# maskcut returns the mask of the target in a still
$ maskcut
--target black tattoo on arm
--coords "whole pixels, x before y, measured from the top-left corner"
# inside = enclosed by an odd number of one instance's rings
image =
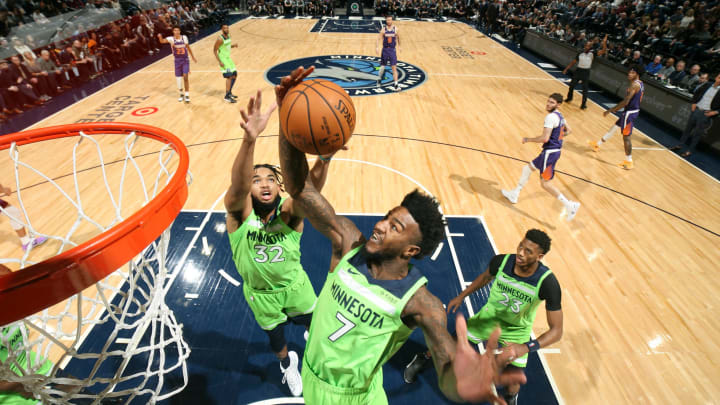
[[[305,216],[317,230],[330,239],[333,247],[333,258],[344,255],[351,247],[361,240],[362,236],[356,226],[348,219],[337,215],[334,209],[327,200],[317,190],[308,177],[308,165],[305,155],[290,144],[282,133],[282,129],[279,137],[279,152],[282,171],[285,181],[285,187],[293,200],[293,204],[297,204]]]
[[[446,397],[457,402],[462,402],[457,392],[454,372],[452,363],[455,355],[456,343],[447,330],[447,317],[441,301],[422,286],[408,302],[404,310],[403,316],[411,317],[415,323],[420,327],[430,350],[438,378],[439,387]]]

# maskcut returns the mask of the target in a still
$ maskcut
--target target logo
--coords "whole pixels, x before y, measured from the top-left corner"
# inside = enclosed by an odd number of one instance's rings
[[[133,114],[131,115],[140,117],[150,115],[155,113],[159,110],[158,109],[157,107],[145,107],[134,110],[130,113]]]

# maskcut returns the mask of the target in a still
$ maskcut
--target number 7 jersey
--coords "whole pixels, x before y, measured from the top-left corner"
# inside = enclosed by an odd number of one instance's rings
[[[335,387],[363,390],[368,388],[376,374],[381,375],[382,366],[404,343],[413,331],[402,322],[401,315],[405,306],[418,289],[427,284],[427,280],[416,267],[410,267],[407,276],[400,280],[377,280],[370,275],[362,245],[347,253],[327,278],[318,299],[312,320],[304,358],[305,365],[318,378]]]
[[[300,240],[302,234],[289,227],[281,218],[280,211],[285,198],[283,198],[277,208],[274,216],[266,226],[259,216],[253,211],[235,232],[228,234],[233,258],[238,271],[245,283],[254,290],[270,290],[283,288],[289,286],[296,278],[299,271],[303,271],[300,260]]]

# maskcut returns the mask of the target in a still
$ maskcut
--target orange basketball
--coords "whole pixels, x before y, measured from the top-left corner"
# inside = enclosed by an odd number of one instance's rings
[[[281,130],[291,144],[303,152],[318,155],[328,154],[336,151],[348,142],[354,130],[355,124],[355,110],[352,100],[341,87],[330,81],[319,79],[313,79],[304,81],[290,89],[283,100],[279,113]]]

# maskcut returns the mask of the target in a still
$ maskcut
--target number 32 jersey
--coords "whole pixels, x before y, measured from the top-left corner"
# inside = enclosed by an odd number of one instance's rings
[[[280,211],[285,198],[283,198],[277,208],[273,218],[266,226],[253,210],[236,232],[229,234],[229,238],[233,259],[240,275],[246,284],[253,289],[260,290],[268,290],[279,289],[289,286],[295,279],[299,271],[303,271],[300,260],[300,244],[301,234],[285,224],[281,218]]]

